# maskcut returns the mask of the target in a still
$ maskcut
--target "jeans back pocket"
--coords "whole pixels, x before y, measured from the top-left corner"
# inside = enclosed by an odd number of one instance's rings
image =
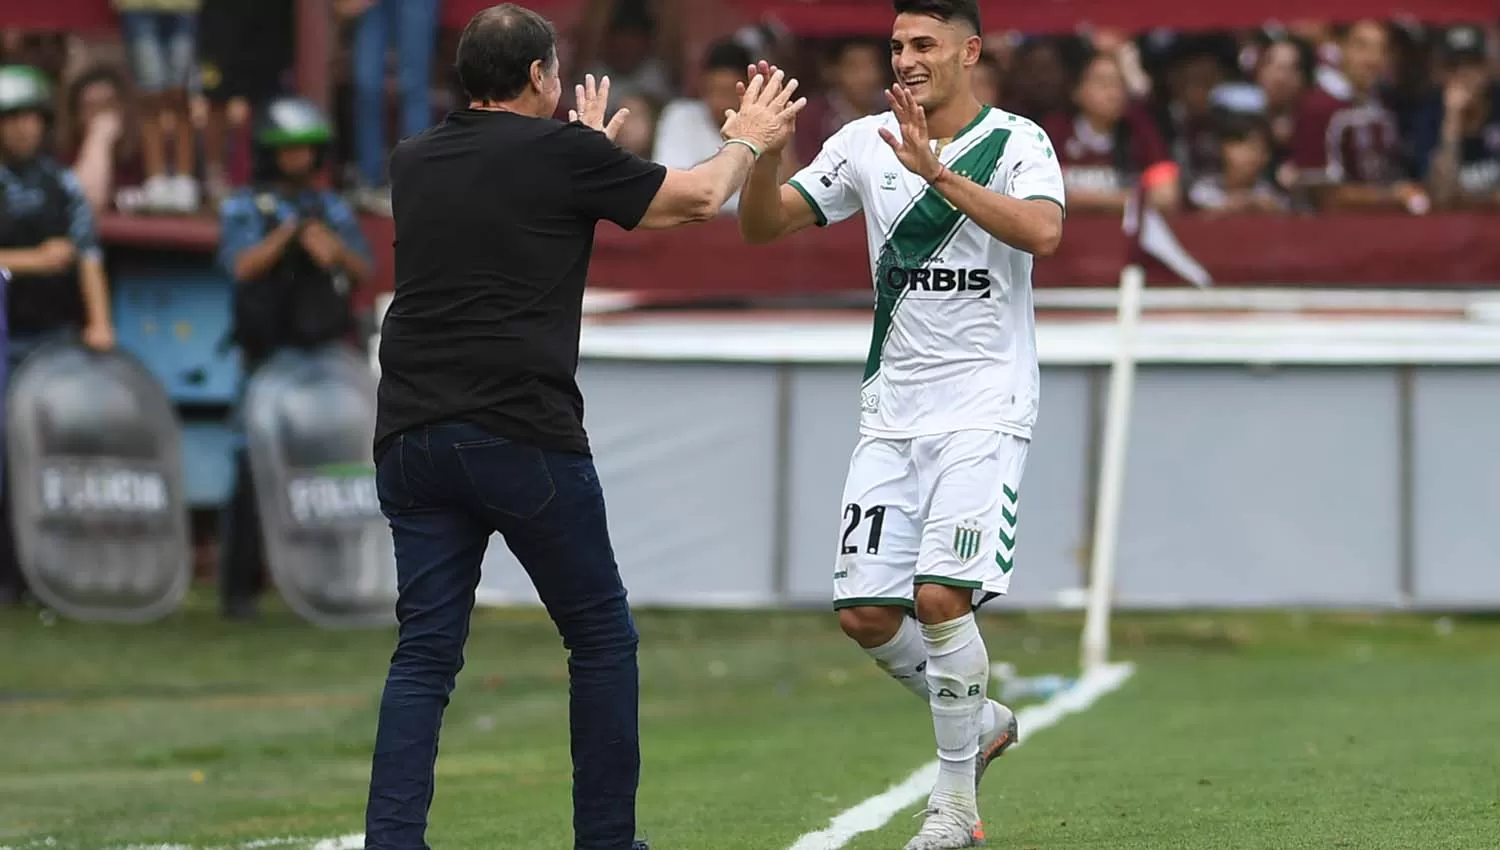
[[[519,519],[533,519],[546,509],[557,493],[545,452],[539,448],[496,437],[453,444],[454,452],[467,477],[478,502],[487,509]]]

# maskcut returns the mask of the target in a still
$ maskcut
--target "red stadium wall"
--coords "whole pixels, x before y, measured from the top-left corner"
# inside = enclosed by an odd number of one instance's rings
[[[1247,216],[1207,219],[1184,216],[1170,222],[1182,245],[1223,285],[1373,287],[1480,287],[1500,285],[1500,217],[1456,214],[1423,217],[1371,214],[1344,214],[1322,218]],[[804,232],[771,246],[746,246],[740,239],[735,221],[727,218],[682,231],[625,233],[610,224],[600,225],[591,274],[592,285],[664,295],[704,296],[797,295],[860,290],[869,287],[868,254],[862,222],[850,221],[823,231]],[[1034,279],[1039,286],[1115,286],[1128,249],[1117,219],[1077,215],[1069,219],[1059,254],[1037,262]],[[212,220],[146,218],[111,215],[100,220],[105,241],[212,254],[218,227]],[[374,293],[392,288],[393,231],[390,219],[367,217],[364,226],[380,266]],[[1163,268],[1152,273],[1153,283],[1176,282]]]
[[[1170,221],[1183,247],[1207,267],[1217,283],[1246,285],[1417,286],[1500,286],[1500,217],[1456,214],[1425,217],[1351,214],[1325,218],[1249,216],[1208,219],[1183,216]],[[600,226],[590,277],[592,285],[661,294],[790,295],[858,290],[869,287],[868,251],[862,222],[852,221],[821,231],[799,233],[773,246],[746,246],[733,219],[724,219],[684,231],[624,233],[610,224]],[[1035,280],[1041,286],[1115,286],[1128,251],[1118,218],[1070,216],[1059,254],[1036,263]],[[382,261],[383,279],[389,275],[392,239],[389,220],[369,220],[366,228]],[[1152,274],[1153,282],[1174,282],[1163,268]]]

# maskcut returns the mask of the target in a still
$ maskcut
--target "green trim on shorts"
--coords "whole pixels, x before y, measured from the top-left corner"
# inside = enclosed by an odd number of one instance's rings
[[[900,607],[912,610],[916,608],[913,600],[899,597],[854,597],[833,601],[834,610],[857,607]]]
[[[983,582],[950,578],[941,576],[919,574],[914,577],[913,581],[915,585],[932,584],[971,590],[978,590],[983,589]]]

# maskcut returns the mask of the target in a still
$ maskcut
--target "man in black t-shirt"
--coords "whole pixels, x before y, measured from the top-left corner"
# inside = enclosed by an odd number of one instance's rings
[[[375,452],[379,498],[393,529],[399,580],[399,638],[381,706],[367,814],[366,847],[372,850],[424,849],[440,720],[460,666],[483,555],[491,535],[498,531],[531,577],[570,654],[575,850],[632,850],[639,765],[636,633],[607,532],[604,503],[582,422],[583,402],[575,379],[584,288],[597,221],[656,230],[711,219],[744,182],[761,151],[784,143],[803,100],[791,101],[797,84],[777,74],[752,80],[738,109],[727,114],[719,153],[689,171],[675,171],[641,160],[613,144],[624,115],[603,124],[608,80],[577,87],[579,111],[568,124],[551,119],[560,97],[554,31],[545,18],[508,3],[479,12],[461,34],[456,70],[471,103],[431,129],[401,143],[391,156],[396,289],[382,329]]]

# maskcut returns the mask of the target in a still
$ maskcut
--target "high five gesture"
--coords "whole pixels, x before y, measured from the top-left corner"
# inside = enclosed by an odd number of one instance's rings
[[[885,97],[897,121],[900,132],[899,138],[888,129],[882,128],[878,131],[881,137],[891,148],[903,166],[930,183],[935,182],[941,175],[944,167],[932,150],[925,109],[915,99],[909,89],[897,83],[885,92]]]

